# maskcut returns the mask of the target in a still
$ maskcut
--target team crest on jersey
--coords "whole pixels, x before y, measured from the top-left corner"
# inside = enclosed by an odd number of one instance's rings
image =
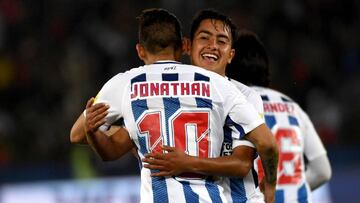
[[[184,97],[188,96],[197,97],[210,98],[211,91],[210,87],[210,83],[205,81],[196,81],[190,82],[192,81],[182,82],[178,81],[174,82],[160,81],[153,81],[149,82],[141,82],[133,83],[131,89],[131,100],[151,98],[152,97]]]

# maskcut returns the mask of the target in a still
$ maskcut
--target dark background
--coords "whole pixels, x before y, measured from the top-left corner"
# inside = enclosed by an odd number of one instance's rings
[[[205,0],[154,0],[150,1],[130,0],[115,1],[91,0],[0,0],[0,176],[0,183],[32,182],[42,180],[52,180],[131,175],[139,174],[138,167],[135,159],[130,155],[118,161],[104,163],[86,146],[71,145],[69,141],[69,133],[73,123],[84,108],[88,98],[95,95],[102,85],[115,74],[142,64],[137,57],[135,47],[137,40],[137,23],[135,18],[143,8],[162,7],[174,13],[183,23],[184,36],[188,36],[192,16],[200,9],[212,7],[230,16],[239,27],[256,31],[264,42],[271,57],[271,73],[272,87],[281,91],[293,98],[308,112],[326,147],[333,167],[333,177],[330,183],[331,189],[337,197],[353,195],[360,175],[360,130],[359,126],[360,116],[360,23],[359,18],[360,2],[353,0],[338,1],[334,0],[229,0],[225,1]]]

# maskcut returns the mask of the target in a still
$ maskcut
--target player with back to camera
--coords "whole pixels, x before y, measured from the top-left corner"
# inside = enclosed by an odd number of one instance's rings
[[[237,53],[234,53],[233,44],[236,38],[236,27],[228,17],[214,10],[205,9],[199,12],[194,18],[191,26],[190,37],[190,56],[192,64],[199,66],[217,73],[220,75],[225,76],[226,67]],[[175,149],[171,149],[172,151],[166,154],[151,154],[147,155],[148,159],[144,160],[150,164],[145,166],[156,169],[161,169],[160,175],[176,175],[181,172],[190,171],[205,172],[206,168],[212,167],[212,163],[206,162],[202,159],[187,156],[181,151]],[[262,202],[261,198],[257,189],[258,184],[256,171],[252,168],[246,175],[234,177],[222,177],[220,183],[224,188],[225,195],[230,202]],[[259,114],[263,115],[263,105],[260,95],[254,90],[234,80],[229,80],[245,95],[247,100],[255,106]],[[247,142],[248,147],[241,147],[246,148],[247,152],[243,148],[242,160],[251,167],[254,159],[254,144]],[[223,146],[222,155],[227,155],[232,153],[233,144],[231,140],[226,138],[230,132],[226,125],[224,128],[225,139]],[[269,202],[268,197],[265,190],[265,197],[267,202]],[[276,182],[276,175],[271,179]],[[273,169],[268,170],[276,170],[276,163]],[[272,141],[268,138],[264,137],[265,140]],[[218,164],[222,164],[220,161]]]
[[[173,35],[174,31],[180,33],[180,27],[175,17],[164,10],[154,10],[144,11],[140,17],[140,35],[137,47],[138,55],[147,65],[119,74],[106,83],[98,95],[96,102],[109,104],[99,108],[108,108],[105,124],[100,128],[105,130],[114,122],[122,117],[130,136],[115,136],[119,130],[109,137],[96,127],[104,123],[103,119],[90,125],[93,114],[98,110],[86,113],[85,123],[88,143],[105,159],[111,159],[113,155],[120,156],[132,148],[131,139],[135,143],[140,157],[149,152],[163,152],[161,145],[169,145],[186,150],[191,155],[207,158],[219,156],[223,139],[222,130],[217,127],[219,123],[223,126],[226,117],[231,119],[232,123],[225,123],[234,131],[232,139],[235,144],[245,133],[254,138],[264,135],[271,135],[254,108],[234,86],[222,77],[218,75],[193,66],[183,65],[175,61],[181,53],[181,35]],[[210,178],[202,179],[189,179],[185,177],[150,177],[150,169],[142,168],[141,200],[153,202],[212,202],[225,201],[221,187],[215,184]],[[121,147],[114,145],[114,141],[111,137],[117,137],[117,144],[121,143]],[[176,21],[175,26],[170,24]],[[155,30],[160,33],[153,34]],[[91,106],[90,100],[87,107]],[[219,91],[221,86],[224,90]]]
[[[306,202],[311,202],[311,195],[310,191],[315,189],[328,181],[331,177],[331,168],[326,151],[312,123],[307,115],[296,102],[284,94],[275,90],[269,88],[269,59],[263,44],[255,33],[244,30],[239,33],[239,37],[235,45],[235,49],[237,54],[227,69],[227,73],[229,77],[242,82],[250,86],[260,94],[264,103],[264,114],[266,123],[271,130],[276,138],[279,149],[279,161],[277,186],[276,195],[276,202],[279,203],[285,202],[289,203]],[[261,169],[259,173],[261,177]]]

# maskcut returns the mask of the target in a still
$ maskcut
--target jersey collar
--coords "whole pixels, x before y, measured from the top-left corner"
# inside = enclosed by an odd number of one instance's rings
[[[181,62],[170,60],[160,60],[153,63],[154,64],[181,64]]]

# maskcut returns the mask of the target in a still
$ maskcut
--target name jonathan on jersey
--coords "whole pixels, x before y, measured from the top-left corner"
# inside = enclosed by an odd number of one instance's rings
[[[180,97],[193,96],[197,97],[210,98],[211,89],[210,83],[205,81],[190,81],[182,82],[176,81],[172,82],[162,81],[152,81],[150,82],[141,82],[133,83],[131,89],[131,100],[151,98],[152,97]]]

